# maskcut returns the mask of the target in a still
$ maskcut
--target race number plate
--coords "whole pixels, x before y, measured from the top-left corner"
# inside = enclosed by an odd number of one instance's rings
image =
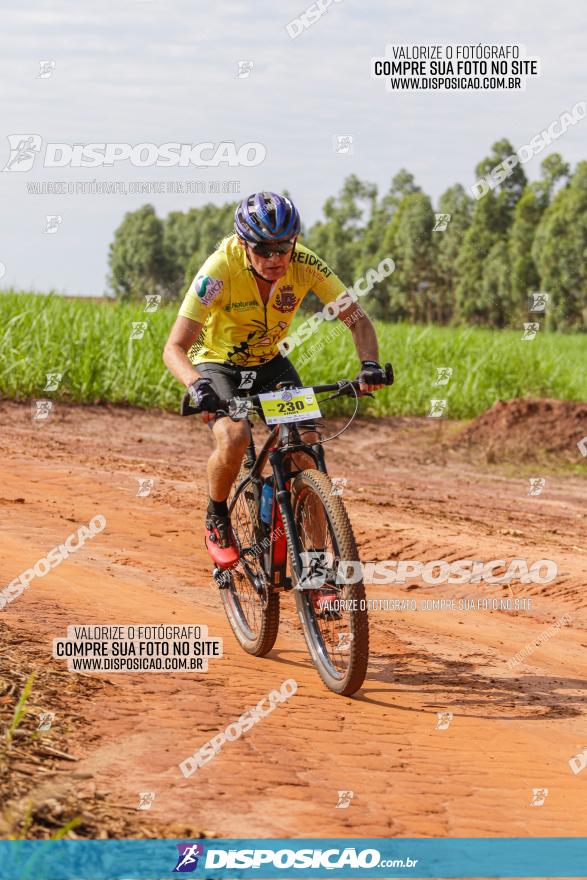
[[[290,388],[279,391],[259,395],[260,402],[268,425],[273,425],[284,422],[307,420],[321,415],[318,403],[313,388]]]

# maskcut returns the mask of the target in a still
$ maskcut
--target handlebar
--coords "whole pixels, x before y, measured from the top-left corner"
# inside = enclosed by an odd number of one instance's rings
[[[338,391],[339,395],[353,395],[359,391],[359,382],[356,380],[339,380],[338,382],[329,384],[309,386],[302,386],[312,389],[316,394]],[[202,412],[201,408],[194,406],[189,391],[186,391],[183,396],[180,408],[180,415],[187,416],[198,414]],[[383,385],[391,386],[394,382],[394,372],[391,363],[386,363],[384,367],[384,372],[385,376]],[[251,401],[253,407],[260,406],[259,395],[245,395],[247,399]],[[237,398],[233,398],[228,400],[221,400],[218,409],[228,411],[231,401]]]

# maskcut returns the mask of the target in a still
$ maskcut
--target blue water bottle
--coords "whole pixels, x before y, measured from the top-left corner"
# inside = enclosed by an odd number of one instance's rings
[[[271,525],[272,517],[273,493],[272,478],[268,478],[263,485],[261,496],[260,514],[262,521],[268,525]]]

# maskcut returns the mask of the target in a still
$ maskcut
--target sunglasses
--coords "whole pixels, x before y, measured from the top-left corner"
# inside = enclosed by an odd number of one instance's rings
[[[294,241],[284,241],[286,242],[267,244],[249,244],[248,246],[255,255],[264,258],[269,258],[274,255],[284,255],[291,252],[295,243]]]

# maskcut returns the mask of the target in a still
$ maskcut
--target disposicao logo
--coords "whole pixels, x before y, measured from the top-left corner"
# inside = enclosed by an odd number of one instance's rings
[[[176,865],[172,872],[185,873],[189,873],[195,870],[198,864],[198,859],[203,856],[204,849],[202,844],[191,844],[184,843],[180,844],[176,844],[179,853]]]
[[[267,152],[264,145],[256,142],[246,143],[239,147],[233,142],[186,144],[175,142],[160,144],[91,143],[87,144],[47,143],[42,151],[43,141],[39,134],[7,134],[11,153],[2,171],[30,171],[35,163],[38,155],[42,156],[42,167],[55,168],[70,167],[79,168],[112,167],[116,163],[129,161],[134,167],[218,167],[223,164],[232,167],[258,165],[264,160]]]

